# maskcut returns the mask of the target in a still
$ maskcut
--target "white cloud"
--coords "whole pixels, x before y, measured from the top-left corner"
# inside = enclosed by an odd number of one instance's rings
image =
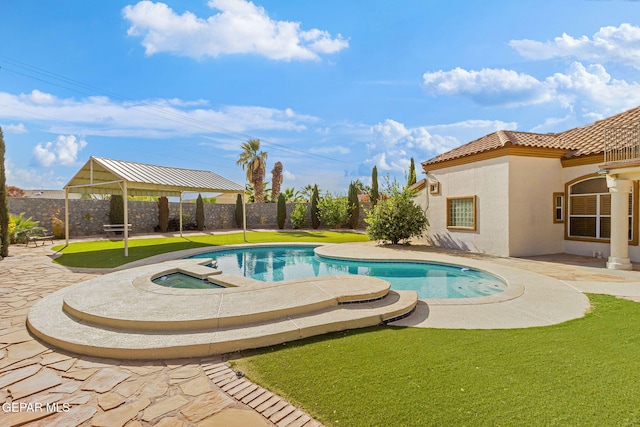
[[[586,61],[599,62],[617,62],[640,69],[640,27],[624,23],[618,27],[608,26],[600,28],[591,38],[584,36],[576,38],[565,33],[551,41],[541,42],[533,40],[510,40],[509,45],[517,50],[519,54],[525,57],[538,60],[560,57],[568,57]]]
[[[0,126],[0,127],[4,133],[19,134],[23,134],[28,132],[28,131],[24,124],[20,123],[21,124],[13,125],[6,125]]]
[[[287,170],[284,170],[283,172],[283,176],[284,180],[290,181],[294,181],[296,180],[296,176],[294,174]]]
[[[442,153],[460,145],[459,140],[454,137],[443,135],[432,135],[426,127],[407,128],[404,124],[391,119],[386,120],[371,127],[370,131],[373,141],[367,145],[369,157],[364,163],[377,166],[382,171],[394,173],[398,172],[403,173],[407,171],[411,156],[418,162],[425,157],[429,157]]]
[[[196,58],[213,57],[229,54],[256,54],[275,60],[319,60],[319,54],[335,53],[348,47],[348,42],[340,35],[333,37],[326,31],[316,29],[302,30],[299,22],[272,20],[264,8],[246,0],[209,0],[208,7],[219,12],[206,18],[201,18],[188,11],[180,15],[164,3],[144,0],[124,8],[123,15],[131,24],[127,35],[140,36],[147,55],[165,52]]]
[[[599,64],[585,66],[579,62],[573,62],[565,73],[556,73],[540,81],[529,75],[506,70],[486,69],[479,71],[469,71],[458,68],[447,72],[441,71],[424,74],[425,90],[429,93],[440,95],[453,95],[464,96],[481,105],[519,106],[553,102],[562,107],[576,112],[584,117],[595,114],[607,115],[627,109],[640,104],[640,84],[635,82],[629,83],[623,80],[613,79],[603,66]]]
[[[551,117],[546,119],[543,123],[536,126],[530,130],[531,132],[540,133],[557,132],[561,132],[571,128],[571,124],[573,119],[573,115],[567,115],[563,117]]]
[[[506,105],[510,106],[536,104],[548,101],[551,95],[547,85],[530,75],[511,70],[499,69],[465,70],[458,67],[450,71],[440,71],[424,73],[423,78],[424,90],[428,93],[434,95],[465,96],[482,105]]]
[[[54,171],[48,169],[45,173],[41,173],[33,169],[28,169],[18,168],[10,159],[6,159],[6,165],[7,185],[16,186],[23,189],[57,189],[61,188],[66,184],[68,180],[60,176],[56,176]]]
[[[466,129],[474,129],[472,130],[485,129],[488,134],[489,133],[500,130],[514,130],[518,127],[516,122],[506,122],[499,120],[485,120],[472,119],[464,121],[447,124],[441,124],[426,127],[431,131],[446,131]]]
[[[218,110],[202,108],[206,101],[200,100],[194,102],[172,99],[137,100],[124,102],[116,102],[106,97],[90,97],[82,99],[60,98],[36,90],[28,94],[16,95],[0,91],[0,117],[6,120],[25,120],[52,123],[49,132],[60,134],[80,134],[90,136],[165,138],[197,135],[243,133],[267,130],[277,130],[300,131],[305,130],[307,125],[319,121],[316,117],[298,114],[290,108],[283,110],[254,106],[225,106]],[[36,103],[33,99],[46,99],[46,103]]]
[[[33,150],[33,154],[37,162],[44,167],[50,167],[55,165],[72,166],[76,164],[78,154],[88,143],[83,139],[78,140],[74,135],[67,135],[69,136],[59,135],[54,142],[47,142],[43,144],[37,144]]]
[[[629,83],[623,80],[613,79],[603,66],[598,64],[586,66],[578,62],[574,62],[569,68],[566,74],[556,73],[547,79],[548,84],[554,87],[555,99],[560,105],[585,117],[604,117],[631,108],[640,104],[640,83]]]

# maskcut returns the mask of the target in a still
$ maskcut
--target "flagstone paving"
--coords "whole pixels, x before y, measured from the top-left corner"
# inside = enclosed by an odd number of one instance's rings
[[[96,273],[74,272],[52,263],[47,247],[28,248],[12,245],[9,258],[0,261],[0,401],[1,407],[0,426],[79,426],[154,427],[181,426],[186,427],[241,426],[314,427],[322,425],[302,411],[265,389],[240,376],[219,357],[157,361],[124,361],[85,357],[50,348],[35,340],[26,330],[25,323],[28,310],[39,299],[61,288],[94,277]],[[492,262],[523,269],[554,278],[583,292],[608,293],[640,302],[640,273],[603,270],[604,261],[562,254],[524,259],[490,257]],[[485,255],[457,252],[419,246],[396,248],[400,250],[444,252],[462,257],[488,259]]]
[[[307,414],[276,396],[271,405],[259,411],[250,405],[268,391],[240,377],[219,357],[212,358],[138,362],[91,358],[63,352],[46,346],[31,337],[25,328],[26,315],[30,307],[41,298],[59,289],[95,276],[95,274],[73,272],[52,262],[47,247],[29,248],[13,245],[10,249],[11,256],[0,261],[0,406],[0,426],[92,426],[96,427],[177,426],[190,427],[231,426],[296,426],[313,427],[321,425]],[[282,409],[290,407],[294,409],[285,416]],[[249,390],[253,392],[248,400]]]

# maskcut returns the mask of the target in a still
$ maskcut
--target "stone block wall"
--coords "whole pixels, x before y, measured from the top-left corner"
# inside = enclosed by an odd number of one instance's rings
[[[109,200],[92,200],[76,199],[69,202],[70,237],[104,234],[103,224],[108,224]],[[25,217],[29,217],[40,222],[43,227],[52,230],[52,218],[56,217],[64,221],[64,200],[56,199],[26,198],[9,198],[9,211],[14,214],[25,213]],[[156,202],[136,201],[129,201],[129,221],[132,225],[132,233],[152,233],[158,224],[158,210]],[[235,204],[205,204],[205,226],[208,231],[237,228],[235,222]],[[277,230],[276,202],[263,204],[247,204],[247,229],[270,229]],[[196,203],[183,203],[183,223],[195,222],[196,212]],[[170,218],[179,218],[179,203],[173,201],[170,205]],[[291,229],[289,218],[295,204],[291,203],[287,205],[287,218],[285,222],[285,229]],[[364,210],[369,207],[367,202],[364,209],[360,209],[359,229],[363,229],[367,226],[364,222]],[[303,228],[311,229],[310,209],[307,207],[307,218]]]

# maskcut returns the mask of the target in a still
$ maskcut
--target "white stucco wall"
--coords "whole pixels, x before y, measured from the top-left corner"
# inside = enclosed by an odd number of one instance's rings
[[[560,159],[540,158],[517,156],[509,156],[509,196],[510,200],[509,209],[509,233],[510,237],[509,250],[509,256],[530,256],[557,253],[563,252],[563,246],[564,224],[553,222],[554,209],[553,204],[553,192],[565,192]]]
[[[464,165],[441,169],[427,173],[429,183],[440,182],[440,194],[436,195],[429,194],[427,214],[430,224],[427,234],[427,240],[435,245],[479,252],[483,252],[501,256],[509,256],[509,209],[508,205],[509,183],[509,159],[504,157],[476,162],[472,165]],[[446,203],[447,197],[460,197],[463,196],[477,196],[476,213],[476,231],[448,230],[446,226]]]
[[[427,194],[427,215],[430,224],[427,234],[427,240],[436,245],[492,254],[500,256],[528,256],[558,253],[565,253],[592,256],[596,250],[605,258],[610,255],[609,243],[572,241],[564,239],[565,223],[553,223],[553,192],[565,192],[565,183],[584,176],[596,173],[599,169],[597,164],[562,168],[560,159],[535,158],[519,156],[508,156],[428,172],[428,182],[440,182],[440,195]],[[446,225],[446,197],[473,196],[477,196],[477,231],[447,230]],[[629,255],[632,261],[640,263],[640,246],[629,246]],[[565,194],[565,219],[568,214]]]

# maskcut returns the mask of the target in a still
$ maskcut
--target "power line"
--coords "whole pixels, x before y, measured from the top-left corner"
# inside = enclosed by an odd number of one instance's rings
[[[185,114],[167,110],[143,101],[139,101],[93,86],[84,83],[8,57],[0,55],[1,59],[13,66],[28,71],[24,72],[2,66],[0,69],[14,73],[21,76],[42,82],[88,96],[93,96],[97,93],[122,101],[126,101],[134,103],[130,108],[135,108],[147,114],[169,120],[201,130],[221,135],[244,142],[249,139],[258,139],[266,145],[275,149],[293,154],[347,164],[346,161],[289,147],[261,138],[235,131],[196,119]],[[30,112],[12,107],[6,106],[4,107],[37,115],[37,113]],[[26,72],[34,73],[44,77],[38,77]],[[88,89],[95,93],[86,92]],[[63,83],[55,82],[56,80]]]

